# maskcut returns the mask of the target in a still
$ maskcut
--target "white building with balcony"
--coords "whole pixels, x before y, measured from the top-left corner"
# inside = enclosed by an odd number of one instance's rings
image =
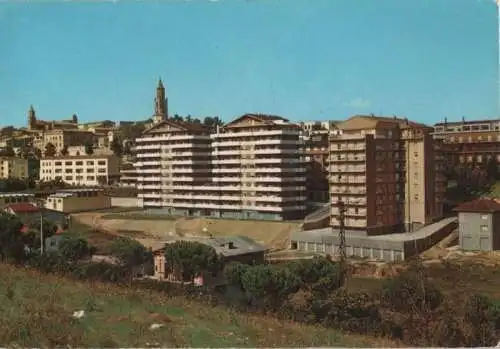
[[[212,133],[209,128],[196,124],[189,124],[167,119],[148,130],[136,142],[137,161],[135,165],[137,172],[137,185],[139,192],[139,202],[141,206],[151,208],[162,208],[167,214],[190,216],[207,216],[221,218],[282,220],[302,218],[305,210],[305,165],[299,127],[280,117],[262,115],[246,114]]]
[[[209,184],[211,180],[210,155],[210,136],[209,129],[202,125],[185,123],[167,119],[146,130],[142,136],[136,140],[136,161],[135,166],[137,174],[137,182],[139,205],[148,208],[164,208],[170,214],[193,215],[199,204],[199,187]]]
[[[306,169],[300,127],[281,117],[257,114],[246,114],[229,123],[212,134],[212,158],[214,190],[217,194],[214,204],[213,216],[226,218],[282,220],[302,218],[304,214],[306,195],[305,191]]]

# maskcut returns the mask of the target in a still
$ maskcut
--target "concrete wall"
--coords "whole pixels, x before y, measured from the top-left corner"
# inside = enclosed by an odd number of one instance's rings
[[[475,251],[479,250],[486,251],[491,251],[493,247],[492,245],[493,217],[491,213],[459,212],[459,241],[461,249],[466,250]]]
[[[500,250],[500,212],[497,212],[493,214],[492,224],[492,240],[493,250]]]
[[[453,231],[457,225],[456,223],[450,223],[438,230],[426,236],[421,236],[412,240],[412,235],[408,235],[408,239],[393,239],[390,234],[384,237],[354,236],[350,234],[346,233],[346,252],[348,257],[368,258],[388,262],[398,261],[407,259],[426,250],[441,240]],[[301,251],[338,256],[340,241],[338,234],[332,232],[328,235],[328,229],[322,229],[322,233],[303,231],[291,233],[291,248]]]
[[[135,197],[111,197],[111,206],[114,207],[139,207],[139,200]]]

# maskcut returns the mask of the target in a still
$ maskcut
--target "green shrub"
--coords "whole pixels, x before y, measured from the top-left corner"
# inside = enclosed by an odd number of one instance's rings
[[[443,299],[443,295],[437,287],[424,278],[419,276],[419,274],[413,270],[409,270],[404,272],[397,276],[386,281],[383,286],[381,296],[383,305],[390,309],[401,312],[407,312],[421,311],[427,309],[436,309],[441,303]]]

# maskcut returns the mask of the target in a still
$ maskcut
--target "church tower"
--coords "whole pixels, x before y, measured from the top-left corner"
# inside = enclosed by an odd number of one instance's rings
[[[168,116],[168,100],[166,97],[165,89],[162,82],[160,77],[156,90],[155,105],[153,118],[154,124],[159,123],[165,120]]]
[[[32,105],[31,105],[29,110],[28,113],[28,129],[33,130],[31,129],[36,129],[36,122],[37,124],[36,114],[34,109]]]

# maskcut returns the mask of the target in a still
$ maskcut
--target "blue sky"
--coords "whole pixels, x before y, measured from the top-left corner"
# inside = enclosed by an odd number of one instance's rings
[[[0,124],[24,125],[28,107],[33,103],[39,117],[45,119],[66,118],[75,113],[83,120],[134,120],[148,118],[152,113],[155,84],[160,75],[168,91],[170,113],[198,116],[218,115],[226,121],[247,112],[260,112],[280,115],[295,120],[313,120],[342,119],[358,113],[405,116],[421,122],[434,123],[446,117],[450,120],[499,117],[498,96],[497,10],[493,0],[227,0],[212,1],[193,0],[189,1],[126,1],[115,3],[51,2],[0,2]]]

